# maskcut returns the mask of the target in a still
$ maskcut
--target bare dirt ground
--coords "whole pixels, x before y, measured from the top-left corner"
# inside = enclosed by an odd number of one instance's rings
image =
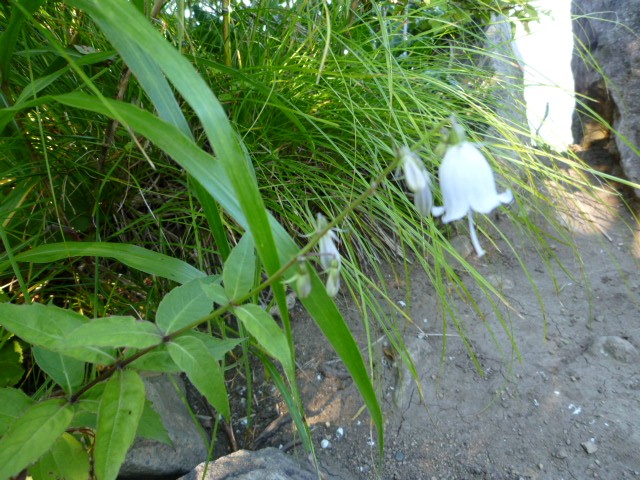
[[[479,260],[473,253],[467,258],[501,293],[510,305],[498,309],[520,352],[520,360],[491,305],[469,277],[462,274],[483,316],[461,301],[458,314],[484,375],[479,374],[458,332],[449,320],[443,356],[444,324],[434,290],[420,269],[412,273],[410,314],[415,325],[407,325],[404,340],[416,366],[425,398],[422,402],[415,383],[400,360],[381,339],[376,368],[380,395],[386,420],[386,446],[383,464],[376,463],[378,448],[359,394],[315,326],[297,307],[294,312],[301,383],[319,457],[327,478],[360,480],[377,479],[611,479],[640,478],[640,277],[637,263],[640,256],[640,229],[613,189],[594,190],[596,199],[579,192],[569,197],[558,196],[555,214],[576,243],[570,246],[542,220],[536,222],[548,235],[552,249],[543,257],[532,242],[524,238],[504,219],[499,225],[526,265],[528,274],[522,268],[513,252],[494,234],[494,246],[485,238],[481,239],[489,252]],[[275,421],[261,445],[284,446],[291,441],[290,422]],[[358,313],[351,305],[340,306],[362,345],[364,338]],[[405,298],[406,286],[389,275],[390,294],[400,302]],[[322,449],[323,439],[331,445]]]

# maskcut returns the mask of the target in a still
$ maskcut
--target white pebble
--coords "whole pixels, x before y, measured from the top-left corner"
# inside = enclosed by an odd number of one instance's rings
[[[331,443],[329,440],[325,439],[324,438],[321,442],[321,448],[326,449],[331,447]]]
[[[340,427],[336,430],[336,434],[337,438],[342,438],[344,435],[344,429],[341,427]]]

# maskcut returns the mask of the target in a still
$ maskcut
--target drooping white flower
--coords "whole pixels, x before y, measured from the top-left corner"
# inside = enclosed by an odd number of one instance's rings
[[[333,229],[329,229],[319,240],[319,246],[320,264],[324,270],[328,270],[331,266],[334,259],[338,261],[338,266],[340,266],[341,262],[340,254],[336,245],[337,236]],[[325,230],[327,225],[327,219],[320,213],[318,213],[316,219],[316,232],[320,232]]]
[[[326,284],[326,290],[329,296],[334,297],[339,292],[340,284],[340,263],[334,259],[329,269]]]
[[[323,269],[327,272],[326,289],[328,294],[333,297],[338,293],[340,286],[341,257],[336,244],[337,236],[332,228],[322,235],[319,241],[319,251],[320,263]],[[316,232],[323,232],[326,228],[328,224],[326,218],[320,213],[318,213],[316,223]]]
[[[409,190],[414,193],[419,192],[430,187],[430,180],[422,162],[419,157],[406,146],[400,146],[397,152],[397,156],[401,160],[399,165],[403,172],[405,181]]]
[[[419,157],[406,146],[401,146],[397,152],[398,157],[400,160],[400,167],[402,170],[407,187],[413,194],[414,200],[414,204],[419,213],[424,216],[429,215],[433,203],[433,199],[431,189],[431,180],[428,172]]]
[[[419,191],[414,194],[414,204],[416,208],[421,215],[426,216],[430,214],[433,203],[430,180],[428,186]]]
[[[439,170],[439,180],[443,201],[443,206],[434,206],[431,211],[434,216],[443,215],[442,220],[446,223],[460,219],[466,215],[469,217],[471,240],[479,257],[485,253],[479,244],[472,217],[473,212],[487,214],[500,205],[508,203],[514,199],[510,190],[501,193],[497,192],[494,175],[486,158],[475,145],[465,140],[464,131],[454,120],[452,129],[448,138],[448,146]]]

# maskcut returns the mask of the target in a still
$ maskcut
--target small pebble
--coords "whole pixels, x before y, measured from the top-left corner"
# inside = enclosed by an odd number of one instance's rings
[[[331,447],[331,443],[329,440],[325,439],[324,438],[321,442],[321,448],[326,449],[327,449]]]
[[[341,427],[339,427],[336,431],[336,437],[338,438],[342,438],[344,435],[344,429]]]
[[[581,445],[588,455],[589,454],[594,454],[598,449],[597,445],[591,440],[584,442],[581,443]]]
[[[395,460],[399,462],[403,461],[405,457],[404,453],[401,451],[397,451],[395,455]]]

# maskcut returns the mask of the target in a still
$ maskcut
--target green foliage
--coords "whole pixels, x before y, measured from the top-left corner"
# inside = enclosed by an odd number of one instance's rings
[[[138,373],[130,370],[117,371],[107,382],[98,407],[94,459],[94,468],[96,476],[99,480],[116,478],[130,446],[133,442],[145,404],[145,390],[143,382]]]
[[[15,422],[8,427],[0,441],[0,478],[6,478],[17,475],[20,471],[38,459],[52,448],[57,439],[63,434],[73,418],[74,408],[63,399],[51,399],[31,405]]]

